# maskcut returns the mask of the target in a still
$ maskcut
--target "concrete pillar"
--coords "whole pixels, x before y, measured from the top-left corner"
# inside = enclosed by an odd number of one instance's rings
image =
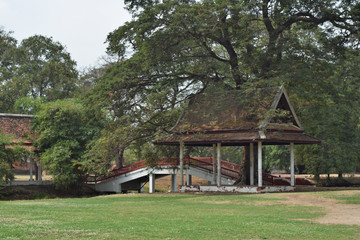
[[[217,156],[216,148],[216,144],[213,144],[213,152],[212,157],[213,169],[212,167],[213,173],[213,179],[212,184],[214,184],[215,186],[216,182],[216,178],[217,180],[216,173],[216,154]]]
[[[30,177],[29,181],[33,181],[33,164],[34,166],[33,158],[30,157],[30,165],[29,169],[30,173]]]
[[[171,185],[172,187],[171,192],[177,192],[177,176],[176,174],[172,174],[171,177]]]
[[[254,144],[252,143],[250,143],[250,185],[254,185]]]
[[[192,183],[192,175],[189,174],[187,170],[186,179],[186,185],[191,185]]]
[[[151,173],[149,175],[149,193],[154,193],[155,191],[155,174]]]
[[[262,142],[258,142],[258,186],[261,187],[262,187]]]
[[[217,186],[221,186],[221,143],[217,143]]]
[[[180,141],[180,146],[179,161],[180,167],[179,165],[180,169],[180,185],[184,185],[184,145],[183,141]]]
[[[138,193],[143,193],[144,191],[144,186],[145,184],[141,182],[139,185],[139,188]]]
[[[115,193],[121,193],[122,191],[122,189],[121,184],[117,184],[116,182],[112,184],[115,184],[112,186],[114,186],[113,190],[114,188]]]
[[[42,180],[42,168],[40,164],[38,162],[38,174],[37,172],[38,176],[38,181],[41,182]]]
[[[291,182],[291,186],[295,186],[295,180],[294,163],[294,143],[290,143],[290,166]]]

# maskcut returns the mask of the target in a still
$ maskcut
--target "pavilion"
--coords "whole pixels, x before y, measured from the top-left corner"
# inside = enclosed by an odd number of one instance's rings
[[[214,150],[214,155],[217,158],[213,162],[214,174],[214,183],[218,190],[221,186],[221,146],[248,146],[250,150],[250,164],[249,168],[250,176],[250,185],[259,188],[263,188],[262,149],[263,145],[290,145],[290,176],[291,186],[294,187],[295,183],[294,156],[294,144],[319,144],[320,140],[306,134],[305,133],[290,101],[284,86],[271,88],[260,88],[244,91],[237,90],[210,92],[200,94],[195,96],[188,102],[187,106],[183,111],[176,124],[171,130],[171,133],[164,136],[154,143],[157,145],[168,145],[179,146],[180,151],[179,158],[180,185],[184,187],[184,146],[212,146]],[[255,159],[257,151],[257,186],[255,186]]]

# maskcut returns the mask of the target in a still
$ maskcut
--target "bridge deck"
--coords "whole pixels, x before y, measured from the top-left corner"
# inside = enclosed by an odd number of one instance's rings
[[[144,160],[119,168],[113,170],[106,176],[100,177],[96,179],[97,183],[95,187],[100,191],[112,191],[117,192],[127,190],[140,190],[146,182],[150,181],[150,175],[154,174],[155,178],[167,175],[175,175],[179,174],[179,160],[175,159],[165,159],[154,166],[149,165],[146,160]],[[185,158],[183,162],[186,167],[185,175],[192,175],[211,181],[213,180],[213,161],[212,157],[199,157],[197,158]],[[221,181],[222,185],[232,185],[238,178],[241,169],[240,165],[221,160],[221,174],[222,178]],[[290,186],[290,180],[272,175],[263,173],[263,181],[268,186]],[[296,185],[314,185],[306,179],[300,178],[296,178]],[[187,182],[187,185],[192,184]],[[178,188],[175,185],[174,189]]]

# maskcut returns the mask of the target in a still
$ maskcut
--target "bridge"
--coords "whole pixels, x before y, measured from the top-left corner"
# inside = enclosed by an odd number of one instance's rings
[[[171,180],[172,192],[178,192],[177,177],[180,173],[179,160],[173,159],[161,161],[154,166],[149,165],[146,160],[143,160],[126,166],[112,170],[107,176],[96,178],[95,189],[100,192],[116,192],[114,193],[126,192],[132,190],[142,192],[145,184],[149,182],[149,192],[151,193],[155,192],[155,179],[170,175],[171,175]],[[210,186],[212,185],[216,185],[216,172],[217,166],[213,164],[213,158],[211,157],[184,158],[184,173],[186,176],[186,182],[185,186],[192,186],[192,176],[194,176],[207,180]],[[238,177],[241,170],[241,166],[236,164],[221,160],[221,186],[233,186]],[[290,178],[284,178],[264,173],[263,174],[263,180],[266,186],[291,186]],[[300,178],[296,178],[296,185],[313,185],[313,183],[306,179]],[[182,188],[182,191],[189,191],[185,188]]]

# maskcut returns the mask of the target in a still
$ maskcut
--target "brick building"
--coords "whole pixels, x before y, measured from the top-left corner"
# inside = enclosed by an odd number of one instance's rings
[[[22,147],[24,147],[30,151],[36,151],[35,147],[34,147],[30,138],[31,130],[31,122],[34,116],[30,115],[18,114],[0,113],[0,127],[1,133],[7,135],[11,135],[13,143],[21,144]],[[13,165],[16,173],[29,173],[30,177],[30,181],[34,181],[34,178],[41,181],[41,169],[36,161],[36,154],[34,154],[35,157],[31,157],[25,160],[26,163],[20,164],[20,162]]]

